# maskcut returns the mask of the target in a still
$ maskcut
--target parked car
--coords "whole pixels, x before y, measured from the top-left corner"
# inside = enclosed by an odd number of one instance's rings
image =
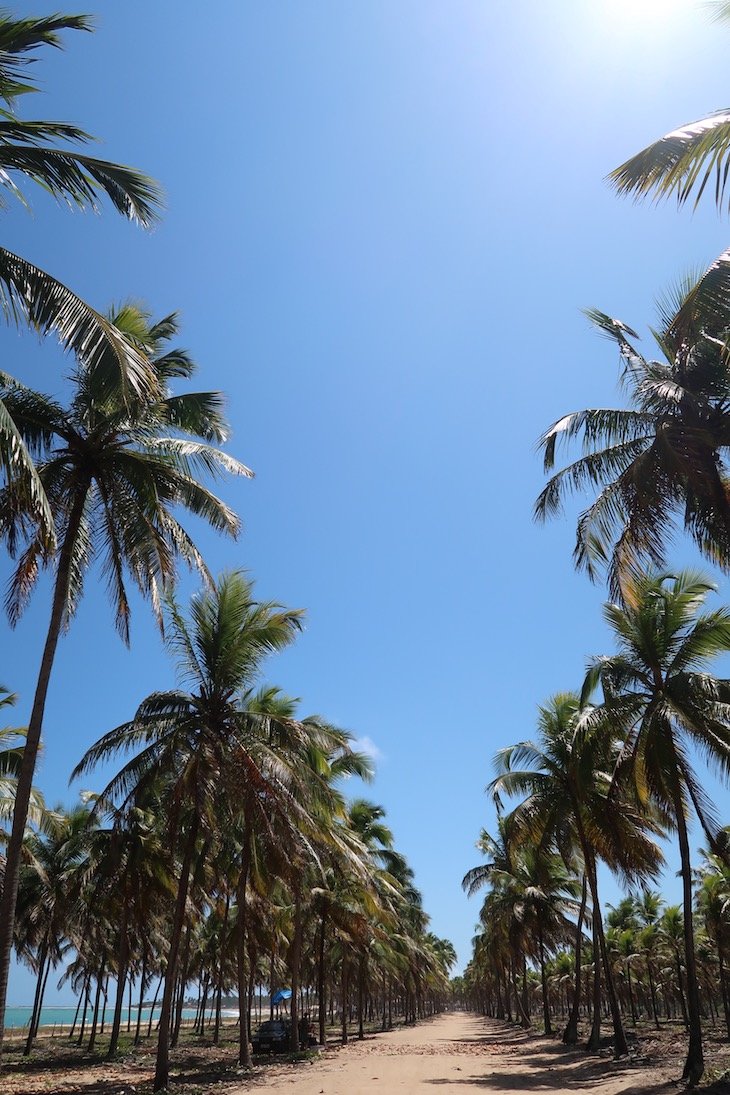
[[[263,1022],[251,1038],[254,1053],[268,1053],[285,1052],[290,1048],[291,1032],[291,1019],[276,1019]],[[299,1039],[300,1047],[304,1049],[317,1043],[317,1039],[312,1026],[307,1018],[301,1018],[299,1022]]]

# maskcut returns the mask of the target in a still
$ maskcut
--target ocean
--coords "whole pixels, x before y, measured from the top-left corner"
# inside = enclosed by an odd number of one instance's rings
[[[76,1010],[75,1006],[43,1006],[41,1013],[41,1025],[49,1027],[59,1027],[64,1026],[69,1029],[74,1020]],[[6,1007],[5,1016],[5,1027],[7,1031],[21,1029],[28,1026],[32,1010],[31,1006]],[[184,1008],[182,1014],[184,1019],[194,1020],[197,1011],[193,1008]],[[110,1025],[113,1020],[114,1007],[107,1007],[105,1014],[105,1022]],[[125,1006],[122,1011],[122,1030],[126,1031],[128,1010]],[[142,1007],[142,1023],[149,1021],[150,1008]],[[136,1023],[138,1009],[134,1006],[131,1012],[132,1030]],[[93,1010],[90,1006],[87,1013],[87,1029],[93,1016]],[[223,1010],[223,1017],[227,1018],[234,1013]],[[158,1005],[155,1009],[155,1016],[159,1016],[160,1008]]]

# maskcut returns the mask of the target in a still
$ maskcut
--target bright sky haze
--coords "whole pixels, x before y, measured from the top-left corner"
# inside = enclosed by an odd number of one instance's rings
[[[496,749],[533,734],[536,705],[554,692],[579,686],[587,657],[610,646],[599,610],[605,593],[572,569],[575,509],[544,528],[532,523],[532,506],[544,480],[533,443],[546,426],[569,410],[620,402],[616,349],[591,331],[580,308],[598,307],[646,333],[658,293],[689,269],[703,267],[730,243],[730,221],[705,202],[696,212],[617,199],[603,180],[609,171],[660,134],[730,103],[729,26],[713,24],[703,4],[617,0],[307,0],[217,0],[205,8],[171,0],[100,0],[93,6],[97,33],[67,35],[65,52],[47,51],[35,67],[46,92],[23,109],[77,123],[102,139],[98,153],[143,169],[165,185],[167,209],[157,230],[145,234],[104,207],[101,217],[70,212],[33,193],[34,213],[2,211],[3,242],[53,273],[100,309],[130,297],[147,303],[156,317],[180,309],[183,344],[200,364],[197,386],[226,391],[233,430],[229,450],[257,472],[254,482],[226,482],[220,492],[244,519],[244,533],[236,544],[194,528],[212,570],[247,567],[261,596],[307,610],[306,630],[291,651],[268,662],[268,679],[300,698],[302,714],[317,712],[353,731],[377,760],[377,781],[363,793],[385,806],[398,848],[410,859],[436,934],[450,937],[465,963],[480,904],[461,893],[462,874],[480,860],[473,842],[495,819],[484,792]],[[100,579],[93,577],[75,624],[59,646],[47,709],[39,783],[49,802],[72,803],[82,787],[101,788],[104,773],[68,788],[68,773],[99,734],[131,716],[141,698],[176,679],[147,606],[135,601],[130,651],[117,638]],[[49,610],[49,586],[43,581],[16,632],[6,632],[1,682],[21,695],[12,721],[27,721]],[[61,394],[68,363],[52,344],[0,329],[4,368],[44,391]],[[33,978],[15,970],[8,1003],[30,1003]],[[662,890],[680,900],[671,870]],[[70,998],[49,984],[48,1004]],[[693,558],[680,537],[676,560]],[[58,9],[38,0],[34,15]],[[181,597],[197,584],[184,576]]]

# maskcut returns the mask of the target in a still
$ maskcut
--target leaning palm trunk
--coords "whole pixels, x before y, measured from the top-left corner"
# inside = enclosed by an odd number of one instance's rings
[[[586,873],[583,871],[581,901],[576,930],[574,987],[572,1004],[569,1019],[563,1034],[562,1040],[564,1044],[576,1044],[578,1037],[578,1021],[581,992],[582,941],[583,925],[587,901],[587,882]]]
[[[688,1052],[683,1072],[683,1078],[692,1086],[699,1082],[704,1071],[701,1019],[696,958],[694,945],[693,904],[690,852],[684,809],[680,789],[677,782],[674,791],[674,803],[680,852],[683,894],[685,960],[687,984],[687,1002],[689,1029],[689,1039]]]
[[[69,588],[72,554],[81,523],[89,487],[89,482],[79,485],[71,510],[68,527],[60,553],[52,603],[51,617],[43,652],[33,705],[26,735],[21,766],[16,789],[11,835],[7,846],[2,895],[0,902],[0,1016],[5,1011],[23,840],[26,826],[46,701],[57,644],[63,624]],[[0,1022],[0,1052],[2,1052],[3,1026]]]

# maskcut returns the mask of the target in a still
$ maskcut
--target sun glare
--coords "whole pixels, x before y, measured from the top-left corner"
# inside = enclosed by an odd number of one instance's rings
[[[652,21],[663,22],[680,12],[698,8],[697,0],[604,0],[603,8],[605,12],[623,20],[641,22]]]

